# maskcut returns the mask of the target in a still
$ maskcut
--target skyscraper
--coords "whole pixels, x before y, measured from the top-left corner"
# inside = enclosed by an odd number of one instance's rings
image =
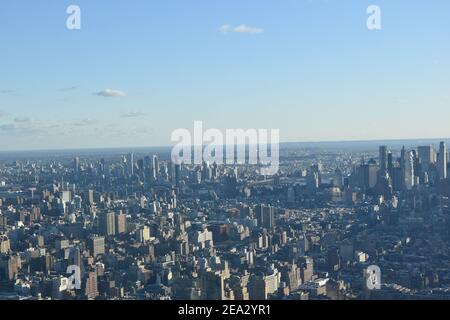
[[[86,279],[85,286],[85,294],[88,299],[93,299],[97,297],[99,293],[98,291],[98,287],[97,276],[96,272],[89,272],[89,273]]]
[[[368,163],[366,164],[362,163],[360,167],[358,167],[358,185],[366,190],[371,189],[375,187],[377,182],[377,177],[378,167],[374,159],[370,159]]]
[[[88,239],[87,244],[90,251],[90,254],[94,257],[98,256],[96,255],[104,254],[105,252],[105,238],[103,237],[92,237]]]
[[[415,183],[414,182],[414,155],[412,151],[408,151],[410,152],[405,152],[403,170],[404,182],[406,190],[411,190],[413,187]]]
[[[400,166],[403,172],[404,169],[406,156],[406,149],[404,145],[401,150],[400,162]]]
[[[438,175],[440,180],[443,180],[447,178],[447,148],[445,142],[441,142],[440,145],[439,149],[438,162]]]
[[[393,172],[394,167],[393,156],[392,152],[389,151],[387,156],[388,162],[388,164],[387,164],[389,176],[392,178]]]
[[[203,299],[210,300],[224,300],[225,294],[224,276],[222,275],[220,271],[215,272],[213,271],[208,271],[203,273],[201,279],[202,287]]]
[[[78,173],[80,170],[80,159],[79,157],[75,157],[74,160],[74,172]]]
[[[126,158],[126,169],[127,175],[132,176],[134,175],[134,155],[133,153],[129,153]]]
[[[379,161],[380,167],[379,169],[381,174],[383,174],[387,171],[388,157],[388,151],[387,146],[380,146],[379,149]]]
[[[127,229],[127,222],[126,215],[122,213],[120,213],[115,215],[115,230],[117,234],[122,234],[126,233]]]
[[[89,191],[88,189],[88,196],[89,204],[92,205],[95,203],[95,191],[90,189]]]
[[[207,181],[211,180],[212,172],[211,168],[208,162],[203,161],[202,166],[202,181]]]
[[[152,162],[152,177],[155,181],[159,175],[159,162],[158,157],[157,155],[153,155]]]
[[[174,169],[175,184],[178,186],[179,186],[181,179],[181,165],[179,164],[175,164]]]
[[[309,170],[307,176],[307,186],[309,190],[313,191],[317,191],[320,185],[319,178],[319,173]]]
[[[104,212],[99,214],[98,219],[99,217],[99,231],[101,235],[108,236],[112,236],[116,234],[115,222],[115,214],[112,212]]]
[[[152,158],[149,156],[145,156],[143,160],[144,169],[146,170],[151,169],[152,165]]]
[[[427,146],[419,146],[418,148],[418,152],[419,162],[421,165],[422,172],[428,172],[431,164],[433,163],[434,157],[433,155],[434,151],[433,147],[431,145]]]
[[[270,206],[257,205],[259,206],[256,206],[255,210],[258,226],[259,227],[270,229],[274,227],[275,223],[274,208]]]
[[[333,186],[338,188],[342,188],[343,186],[343,175],[342,171],[338,168],[336,168],[333,178]]]

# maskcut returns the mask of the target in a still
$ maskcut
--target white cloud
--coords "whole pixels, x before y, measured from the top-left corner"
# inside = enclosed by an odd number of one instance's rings
[[[106,89],[99,92],[94,93],[94,95],[105,97],[123,97],[127,96],[127,93],[123,91],[111,89]]]
[[[43,123],[38,121],[33,121],[29,120],[31,121],[21,122],[9,123],[0,125],[0,132],[9,134],[10,135],[21,136],[25,136],[34,135],[32,136],[40,135],[40,136],[49,134],[50,131],[53,131],[60,126],[59,125]]]
[[[7,90],[0,90],[0,94],[4,95],[15,96],[19,96],[18,92],[15,90],[9,89],[5,89]]]
[[[15,90],[8,89],[6,90],[0,90],[0,93],[3,94],[11,94],[15,93]]]
[[[97,121],[93,119],[83,119],[79,121],[72,124],[74,126],[80,127],[83,126],[87,126],[97,123]]]
[[[235,33],[246,34],[252,35],[262,33],[264,32],[264,29],[256,27],[253,27],[245,25],[245,24],[234,27],[230,25],[226,24],[227,25],[224,25],[219,28],[219,32],[226,34],[231,32]]]
[[[0,132],[3,132],[8,133],[15,130],[16,128],[14,124],[2,124],[4,125],[0,125]]]
[[[264,30],[261,28],[257,28],[244,25],[237,26],[239,27],[234,28],[234,32],[248,34],[255,34],[262,33]]]
[[[220,27],[219,30],[222,33],[228,33],[232,31],[232,26],[230,25],[224,25]]]
[[[147,115],[146,114],[142,112],[131,112],[121,115],[122,118],[134,118],[139,117]]]
[[[58,90],[64,92],[71,91],[75,90],[79,88],[79,86],[72,86],[68,87],[61,88]]]
[[[15,119],[14,117],[14,122],[19,123],[23,123],[30,122],[30,118],[26,117],[16,117]]]

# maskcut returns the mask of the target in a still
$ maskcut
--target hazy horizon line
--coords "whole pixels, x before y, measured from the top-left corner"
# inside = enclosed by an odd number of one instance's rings
[[[303,141],[284,141],[279,143],[279,145],[300,144],[323,144],[356,143],[389,143],[413,141],[417,142],[424,141],[449,141],[450,137],[445,138],[409,138],[403,139],[399,138],[391,139],[384,139],[340,140],[325,140]],[[45,151],[53,152],[62,151],[66,152],[75,151],[82,151],[105,150],[118,150],[149,149],[157,149],[155,148],[168,149],[174,147],[170,145],[155,145],[153,146],[131,146],[109,147],[84,147],[62,148],[47,148],[25,149],[9,149],[1,150],[0,148],[0,153],[15,152],[47,152]]]

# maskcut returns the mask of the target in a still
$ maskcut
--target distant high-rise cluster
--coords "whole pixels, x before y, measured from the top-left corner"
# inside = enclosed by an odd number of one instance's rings
[[[379,150],[378,163],[372,158],[367,162],[363,161],[350,176],[351,186],[361,188],[365,190],[373,190],[382,194],[386,191],[392,192],[410,190],[421,185],[437,185],[442,181],[447,179],[448,157],[448,153],[445,142],[441,142],[438,153],[432,146],[419,146],[417,150],[413,149],[407,150],[404,146],[401,150],[398,158],[394,157],[392,152],[388,150],[388,146],[380,146]]]

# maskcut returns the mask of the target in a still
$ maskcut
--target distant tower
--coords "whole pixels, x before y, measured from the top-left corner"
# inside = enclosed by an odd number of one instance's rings
[[[358,182],[359,186],[367,190],[371,189],[375,187],[377,182],[377,174],[379,171],[378,165],[376,163],[374,159],[370,159],[367,164],[362,163],[358,168],[357,170]]]
[[[151,161],[152,161],[151,157],[149,156],[145,156],[143,160],[144,169],[146,170],[151,169],[152,165]]]
[[[388,161],[388,172],[390,177],[392,177],[393,173],[394,164],[393,160],[393,156],[392,152],[388,152],[388,157],[387,155]]]
[[[434,159],[434,152],[433,148],[430,144],[429,146],[419,146],[418,148],[418,152],[419,162],[421,165],[422,172],[428,172],[432,163],[433,163]]]
[[[218,178],[218,166],[216,162],[214,162],[212,166],[212,179],[215,180]]]
[[[175,184],[178,186],[180,185],[181,177],[181,165],[179,164],[175,164],[174,169]]]
[[[400,166],[402,169],[403,171],[405,162],[406,154],[406,150],[404,145],[401,150],[400,162]]]
[[[155,181],[159,175],[159,161],[157,155],[153,155],[152,164],[152,177]]]
[[[134,155],[133,153],[129,153],[126,158],[126,163],[127,173],[129,176],[133,176],[134,174]]]
[[[445,142],[441,142],[440,145],[439,149],[438,164],[438,169],[439,179],[442,180],[443,180],[447,178],[447,148]]]
[[[343,186],[343,176],[342,171],[338,168],[336,168],[333,178],[333,186],[338,188],[342,188]]]
[[[307,186],[309,190],[313,191],[317,191],[320,185],[319,178],[319,173],[315,172],[311,170],[308,170],[307,179]]]
[[[379,160],[380,170],[381,174],[383,174],[387,171],[388,163],[388,151],[387,146],[380,146],[379,149]]]
[[[212,172],[211,168],[208,162],[203,161],[202,166],[202,181],[209,181],[211,180]]]
[[[74,160],[74,172],[78,173],[80,170],[80,159],[79,157],[75,157]]]
[[[406,190],[410,190],[413,188],[414,184],[414,155],[412,151],[410,151],[404,153],[403,172],[405,186]]]

